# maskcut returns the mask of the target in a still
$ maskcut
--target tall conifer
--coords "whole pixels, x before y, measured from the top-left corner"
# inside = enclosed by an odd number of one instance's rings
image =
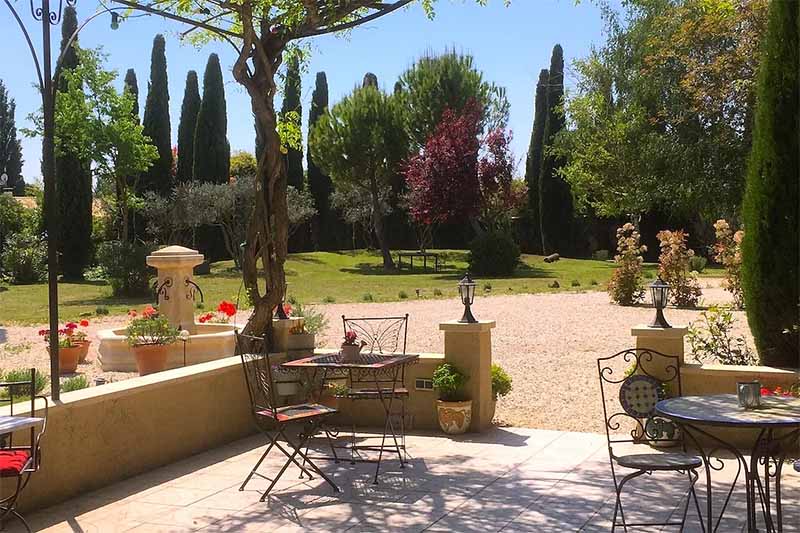
[[[762,50],[762,60],[759,71],[755,123],[743,204],[744,238],[742,245],[742,279],[748,321],[763,365],[797,368],[800,364],[800,321],[798,305],[800,297],[800,240],[800,179],[800,75],[797,70],[800,63],[800,2],[778,1],[770,2],[768,27]]]
[[[216,183],[228,183],[230,175],[230,148],[227,138],[227,117],[223,78],[219,60],[217,54],[210,54],[204,74],[202,101],[198,112],[194,143],[194,154],[193,175],[195,180]]]
[[[92,185],[89,161],[81,160],[78,154],[72,153],[65,149],[58,149],[55,163],[56,173],[56,200],[58,204],[59,230],[58,248],[60,255],[60,269],[66,279],[82,279],[84,270],[89,264],[91,251],[92,213]],[[79,60],[77,38],[66,48],[70,38],[78,27],[77,14],[74,7],[68,5],[64,11],[62,29],[61,52],[63,53],[62,70],[73,69],[78,66]],[[67,91],[66,78],[61,77],[58,90]],[[56,123],[56,138],[70,133],[58,131]]]
[[[167,66],[165,51],[165,40],[163,35],[159,34],[154,38],[151,56],[151,69],[143,120],[143,134],[150,138],[152,143],[158,150],[159,157],[147,171],[140,178],[138,184],[139,192],[148,191],[153,191],[165,196],[171,192],[173,184],[173,155],[171,143],[171,127],[169,111],[169,100]],[[136,229],[141,232],[141,227]]]
[[[296,117],[297,126],[300,127],[302,122],[301,83],[299,60],[297,56],[291,54],[287,62],[287,68],[285,81],[284,96],[281,111],[282,117],[287,117],[288,113],[293,112],[297,114]],[[304,189],[304,178],[302,161],[303,155],[302,148],[296,148],[291,146],[287,148],[286,160],[287,168],[287,184],[292,186],[299,190]]]
[[[318,250],[326,250],[335,248],[336,244],[335,228],[336,224],[336,217],[330,205],[330,197],[334,190],[331,178],[314,163],[310,148],[307,152],[307,164],[308,186],[314,200],[317,213],[312,220],[312,236],[314,248]],[[327,79],[325,72],[317,72],[309,113],[308,126],[310,131],[328,108],[329,100]]]
[[[569,186],[558,173],[564,162],[564,158],[550,153],[548,149],[565,123],[563,114],[560,109],[563,102],[564,90],[564,64],[562,47],[556,44],[552,52],[547,91],[547,115],[543,134],[544,150],[542,157],[542,168],[539,178],[539,187],[540,223],[543,253],[548,254],[557,252],[563,254],[571,253],[572,214],[573,208]]]
[[[139,111],[139,90],[137,77],[134,68],[129,68],[126,72],[124,80],[124,90],[133,97],[133,104],[132,113],[137,120],[137,122],[140,122]]]
[[[530,233],[529,238],[532,244],[534,253],[541,252],[541,226],[539,196],[539,180],[542,164],[544,131],[547,114],[547,88],[549,81],[549,69],[541,69],[536,87],[534,107],[534,118],[532,132],[527,156],[525,178],[528,189],[528,204],[530,220]]]
[[[15,122],[15,100],[9,97],[6,87],[0,79],[0,174],[4,173],[9,177],[5,187],[12,189],[13,193],[19,196],[24,194],[25,185],[22,175],[22,153],[20,141],[18,137]]]
[[[176,182],[185,182],[193,179],[194,152],[194,138],[199,110],[201,103],[197,74],[194,70],[190,70],[187,75],[178,131],[178,159],[176,177]]]

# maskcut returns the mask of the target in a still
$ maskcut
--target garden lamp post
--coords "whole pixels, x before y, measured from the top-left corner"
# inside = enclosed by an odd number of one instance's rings
[[[51,58],[51,27],[56,26],[61,22],[63,3],[73,7],[77,0],[56,0],[51,5],[51,0],[40,0],[40,6],[34,6],[34,0],[30,0],[31,15],[35,21],[41,24],[41,54],[35,49],[31,35],[11,0],[3,0],[15,19],[26,41],[34,63],[38,81],[38,86],[42,99],[42,174],[44,185],[45,213],[45,225],[47,236],[48,299],[51,388],[51,398],[58,401],[60,395],[58,341],[58,256],[57,249],[59,224],[55,200],[55,101],[63,54],[56,60],[54,73]],[[124,8],[104,8],[90,17],[79,26],[66,44],[65,50],[71,47],[79,32],[92,20],[105,13],[116,15],[111,9],[120,11]],[[117,14],[116,22],[118,26],[119,19]]]
[[[663,310],[667,305],[670,286],[659,277],[649,287],[651,293],[652,303],[656,310],[656,315],[650,326],[656,328],[672,328],[666,320],[663,313]]]
[[[274,316],[275,319],[284,320],[288,320],[289,318],[284,309],[285,305],[286,294],[287,294],[288,283],[284,283],[282,292],[281,297],[281,301],[277,307],[276,312]]]
[[[474,302],[476,284],[470,276],[468,271],[463,278],[459,281],[458,286],[460,297],[465,308],[462,318],[457,322],[462,323],[478,323],[471,311],[471,306]]]

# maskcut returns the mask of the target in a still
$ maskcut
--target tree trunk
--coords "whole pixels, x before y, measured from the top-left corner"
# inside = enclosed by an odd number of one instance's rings
[[[394,270],[395,266],[391,254],[385,234],[384,221],[384,217],[381,213],[379,193],[378,195],[377,185],[373,183],[371,192],[373,204],[372,215],[372,223],[374,232],[383,257],[383,266],[384,270]]]

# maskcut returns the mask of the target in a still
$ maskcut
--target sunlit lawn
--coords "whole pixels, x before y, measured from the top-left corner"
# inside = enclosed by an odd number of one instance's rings
[[[441,251],[446,261],[440,272],[424,271],[415,264],[415,272],[385,273],[378,253],[364,251],[291,254],[286,265],[290,296],[304,303],[319,303],[399,300],[404,298],[417,299],[417,288],[421,298],[447,298],[457,296],[456,284],[467,268],[465,251]],[[524,255],[522,265],[511,278],[478,278],[478,290],[485,294],[513,294],[563,291],[604,290],[614,268],[613,263],[593,260],[564,259],[547,265],[541,256]],[[122,314],[135,307],[152,302],[152,298],[126,299],[112,297],[110,286],[97,282],[61,283],[59,287],[59,308],[61,318],[71,319],[95,314],[98,307],[106,307],[111,314]],[[47,322],[47,284],[23,286],[8,285],[0,293],[0,323],[38,324]],[[232,261],[213,264],[211,274],[195,278],[204,293],[206,309],[213,308],[222,299],[238,302],[242,308],[248,307],[239,272],[233,269]],[[655,264],[645,266],[646,277],[653,278],[655,271]],[[704,276],[721,276],[720,270],[705,269]],[[559,288],[548,288],[557,280]]]

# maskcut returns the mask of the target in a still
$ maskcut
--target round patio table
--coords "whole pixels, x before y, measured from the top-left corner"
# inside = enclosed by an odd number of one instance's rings
[[[658,415],[674,421],[697,448],[704,460],[707,491],[707,532],[717,531],[740,475],[744,470],[747,502],[747,532],[757,532],[757,507],[761,507],[767,532],[783,532],[781,498],[781,471],[786,458],[786,444],[797,439],[800,434],[800,399],[791,397],[765,396],[761,398],[761,408],[747,410],[739,407],[736,394],[706,396],[689,396],[666,399],[657,403],[655,410]],[[727,495],[715,524],[712,509],[711,470],[720,471],[724,466],[724,462],[711,456],[720,449],[728,450],[737,458],[739,469]],[[709,427],[726,428],[739,428],[752,430],[757,435],[749,451],[749,459],[735,446],[720,436],[709,431]],[[775,501],[773,518],[772,498],[774,494]]]

